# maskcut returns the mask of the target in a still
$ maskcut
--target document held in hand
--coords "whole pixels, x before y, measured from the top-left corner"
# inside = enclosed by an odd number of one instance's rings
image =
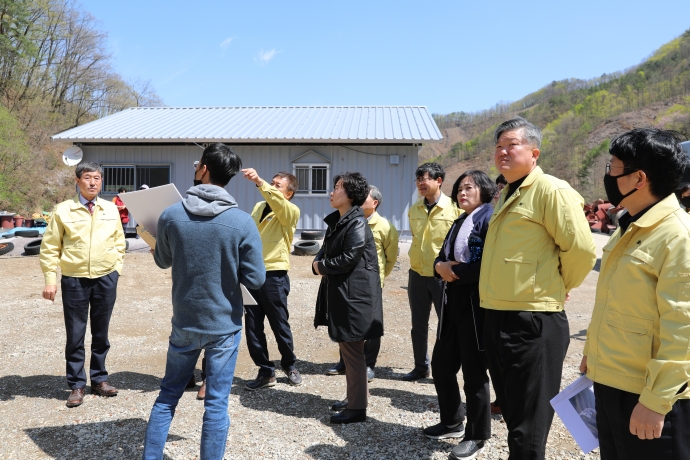
[[[129,211],[140,225],[137,228],[137,232],[144,241],[148,244],[151,249],[155,249],[156,241],[158,220],[163,211],[168,207],[182,201],[182,197],[174,184],[168,184],[162,186],[126,193],[119,195],[122,200]],[[244,305],[257,305],[256,301],[247,290],[244,285],[240,284]]]
[[[595,401],[593,389],[593,382],[583,375],[567,387],[560,393],[550,401],[552,406],[568,430],[584,453],[588,453],[599,446],[597,426],[596,425],[596,416]]]

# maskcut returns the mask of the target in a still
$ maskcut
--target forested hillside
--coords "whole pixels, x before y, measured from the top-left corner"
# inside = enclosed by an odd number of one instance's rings
[[[652,126],[680,131],[686,138],[690,136],[690,29],[681,36],[663,46],[641,64],[620,72],[588,80],[574,79],[554,82],[516,102],[498,104],[491,109],[475,113],[462,112],[433,116],[446,137],[446,144],[426,145],[420,155],[421,161],[438,161],[458,174],[468,167],[479,167],[497,175],[493,162],[493,132],[498,123],[519,114],[543,129],[543,141],[539,163],[545,171],[568,181],[589,200],[604,196],[602,180],[610,140],[623,132],[636,127]]]
[[[59,154],[68,146],[49,142],[49,137],[53,134],[132,106],[154,106],[163,104],[148,82],[123,78],[112,69],[112,58],[106,48],[106,34],[100,30],[97,21],[72,0],[0,0],[0,210],[28,213],[41,209],[51,209],[53,204],[74,193],[73,168],[64,167]]]

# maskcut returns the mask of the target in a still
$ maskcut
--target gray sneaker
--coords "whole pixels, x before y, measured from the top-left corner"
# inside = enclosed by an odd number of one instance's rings
[[[459,438],[464,436],[465,430],[464,423],[460,423],[460,424],[452,428],[445,425],[441,423],[424,429],[423,430],[423,434],[428,438],[437,440],[451,438]]]
[[[371,367],[367,367],[367,378],[368,382],[372,382],[373,381],[375,377],[375,373],[373,369]]]
[[[286,372],[289,384],[294,386],[298,386],[302,384],[302,378],[298,370],[297,369],[293,369],[287,372]]]
[[[449,459],[454,460],[467,460],[476,458],[479,454],[483,452],[484,448],[485,442],[484,440],[474,441],[476,440],[463,440],[456,446],[452,450],[449,456]]]

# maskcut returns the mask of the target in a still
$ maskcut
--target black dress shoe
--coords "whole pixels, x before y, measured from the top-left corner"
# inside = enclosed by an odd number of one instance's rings
[[[413,370],[409,373],[402,376],[402,380],[405,381],[415,381],[420,380],[424,378],[428,378],[430,376],[430,372],[429,369],[424,370],[420,370],[414,369],[416,370]]]
[[[333,411],[340,412],[346,409],[348,404],[348,400],[346,397],[344,400],[334,403],[331,408]]]
[[[330,418],[330,423],[335,424],[342,424],[357,423],[366,421],[366,409],[357,410],[351,409],[345,409],[343,411],[333,415]]]
[[[341,361],[337,363],[337,364],[330,368],[326,370],[326,375],[343,375],[346,373],[346,369],[343,361]]]
[[[192,375],[185,388],[187,389],[191,389],[196,387],[196,382],[195,377],[196,376]]]

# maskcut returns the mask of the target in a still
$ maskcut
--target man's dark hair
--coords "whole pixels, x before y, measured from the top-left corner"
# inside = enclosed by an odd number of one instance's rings
[[[679,144],[682,140],[682,136],[676,132],[650,128],[637,128],[623,134],[611,142],[609,153],[623,162],[626,172],[637,170],[644,171],[650,183],[650,193],[658,198],[663,198],[674,192],[679,185],[684,172],[690,162],[687,155]]]
[[[451,200],[459,207],[459,203],[457,197],[462,180],[469,176],[480,189],[480,198],[483,203],[490,203],[492,200],[497,190],[497,187],[487,174],[479,170],[469,170],[462,174],[454,183],[451,194]]]
[[[516,130],[521,130],[521,134],[522,138],[532,145],[539,149],[541,145],[542,134],[540,129],[522,117],[515,117],[515,118],[505,121],[496,128],[494,136],[494,142],[497,143],[499,138],[504,132]]]
[[[340,179],[342,181],[342,185],[347,195],[348,199],[352,200],[352,205],[361,206],[367,198],[369,194],[369,187],[366,179],[358,172],[345,172],[334,177],[333,181],[334,187]]]
[[[120,187],[118,190],[118,193],[126,193],[127,191],[128,190],[124,187]]]
[[[279,177],[282,179],[287,179],[287,190],[293,193],[289,200],[293,199],[298,188],[298,179],[292,174],[287,172],[281,171],[272,176],[274,177],[272,178]]]
[[[507,181],[503,175],[501,174],[500,174],[496,177],[495,182],[496,185],[503,184],[504,186],[507,185],[508,185]]]
[[[204,150],[200,161],[200,165],[204,165],[208,168],[210,182],[215,185],[224,186],[238,173],[242,166],[241,158],[235,154],[231,147],[221,143],[213,143]]]
[[[75,173],[77,178],[81,178],[81,177],[84,172],[98,172],[102,179],[103,175],[103,171],[102,167],[98,164],[90,162],[82,162],[77,165],[75,169]]]
[[[444,169],[440,164],[433,162],[421,164],[416,170],[415,175],[418,178],[424,177],[425,174],[428,174],[429,178],[433,180],[440,178],[443,180],[445,179],[445,173]]]

